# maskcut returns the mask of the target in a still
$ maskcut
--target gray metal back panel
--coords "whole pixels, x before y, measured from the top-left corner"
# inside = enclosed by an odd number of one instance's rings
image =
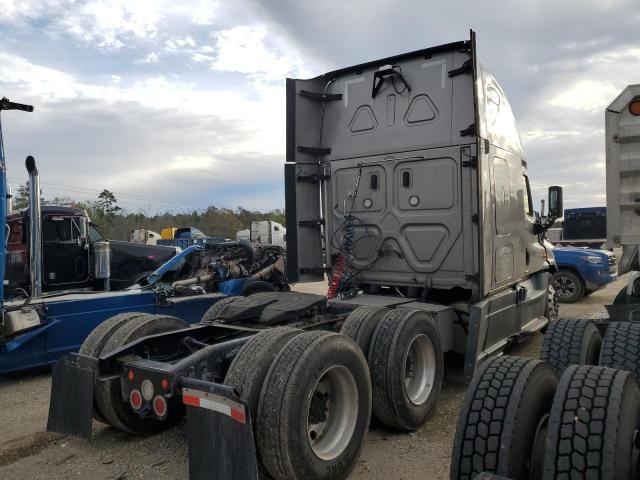
[[[288,241],[296,246],[288,247],[290,275],[298,281],[321,279],[322,258],[317,245],[326,245],[328,266],[342,243],[345,214],[354,215],[354,247],[348,264],[364,283],[442,288],[464,287],[481,294],[515,283],[542,266],[540,260],[524,265],[535,239],[532,220],[523,215],[526,196],[523,180],[524,164],[517,130],[506,96],[492,75],[477,62],[473,39],[335,71],[311,80],[287,80],[287,185]],[[308,221],[322,218],[323,229]],[[391,68],[397,73],[380,76]],[[496,192],[501,195],[500,203],[495,201]]]

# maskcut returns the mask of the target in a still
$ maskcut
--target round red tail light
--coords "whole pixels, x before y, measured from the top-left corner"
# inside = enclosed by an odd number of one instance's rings
[[[142,404],[142,395],[140,391],[136,389],[135,389],[131,391],[129,399],[131,405],[133,409],[138,410],[141,408]]]
[[[161,418],[165,417],[167,413],[167,404],[165,399],[161,396],[156,396],[153,401],[153,410],[156,415]]]
[[[640,99],[636,98],[630,103],[628,108],[629,108],[630,113],[636,116],[640,116]]]

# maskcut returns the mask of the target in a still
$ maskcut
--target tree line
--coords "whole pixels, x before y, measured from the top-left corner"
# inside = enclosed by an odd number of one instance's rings
[[[97,199],[81,201],[65,197],[56,197],[51,200],[43,199],[43,204],[67,205],[85,210],[93,223],[99,226],[106,238],[118,240],[129,240],[132,232],[137,229],[149,229],[159,233],[163,228],[172,227],[193,227],[197,228],[209,236],[217,236],[234,239],[237,231],[249,228],[252,221],[265,220],[272,220],[285,225],[285,210],[277,209],[267,212],[251,211],[239,206],[235,209],[223,208],[212,206],[187,213],[177,213],[169,211],[153,214],[142,212],[131,212],[119,206],[115,193],[105,189],[99,195]],[[14,209],[22,209],[28,207],[28,184],[18,186],[18,190],[13,199]]]

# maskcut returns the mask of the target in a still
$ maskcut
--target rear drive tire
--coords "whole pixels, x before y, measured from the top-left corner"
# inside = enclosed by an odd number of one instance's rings
[[[631,296],[627,294],[627,286],[625,285],[616,296],[613,302],[614,305],[640,304],[640,297],[631,295]]]
[[[215,303],[206,311],[201,320],[200,323],[213,323],[224,321],[223,313],[227,306],[237,300],[239,297],[234,296],[232,297],[226,297],[220,300]]]
[[[84,341],[81,346],[78,353],[87,356],[98,358],[101,354],[104,347],[115,331],[123,325],[136,318],[138,318],[146,314],[139,312],[124,312],[111,317],[100,324],[93,330]],[[103,423],[109,423],[99,409],[94,398],[93,417]]]
[[[544,338],[540,354],[540,359],[548,363],[558,376],[562,375],[565,369],[571,365],[597,365],[602,344],[602,338],[596,326],[591,320],[569,319],[560,319],[550,323]]]
[[[365,356],[368,354],[369,349],[372,337],[376,328],[382,319],[390,310],[384,307],[362,306],[356,309],[349,314],[341,328],[340,333],[354,340],[360,347]]]
[[[224,383],[234,388],[238,393],[241,399],[246,402],[253,422],[255,424],[261,390],[267,374],[272,363],[287,342],[303,331],[303,330],[285,327],[278,327],[265,330],[255,335],[243,345],[233,360],[225,377]]]
[[[567,369],[560,379],[549,420],[545,455],[544,480],[567,479],[621,480],[639,478],[638,449],[637,437],[640,426],[640,391],[630,372],[595,366],[572,366]]]
[[[573,272],[568,270],[561,270],[553,274],[552,283],[553,287],[558,293],[558,301],[562,303],[573,303],[582,297],[584,293],[584,286],[579,276]]]
[[[631,372],[636,380],[640,380],[640,324],[632,322],[614,322],[609,324],[603,341],[599,365],[606,367],[615,368]]]
[[[257,444],[263,464],[273,478],[311,479],[345,479],[355,466],[363,446],[370,419],[371,407],[371,385],[366,361],[359,347],[350,339],[343,335],[327,332],[315,331],[300,334],[289,341],[273,362],[263,385],[257,417]]]
[[[435,408],[442,384],[444,359],[439,335],[426,313],[418,310],[397,309],[388,312],[378,325],[372,338],[368,357],[372,380],[373,398],[373,411],[377,419],[386,425],[400,430],[411,431],[416,430],[430,418]]]
[[[550,411],[557,385],[557,378],[551,369],[541,361],[516,357],[505,356],[485,362],[475,375],[466,392],[455,435],[451,464],[451,480],[471,480],[482,471],[516,479],[537,478],[531,474],[542,469],[546,420]]]
[[[136,318],[143,316],[148,314],[138,312],[126,312],[115,315],[106,320],[93,329],[84,341],[81,346],[78,353],[84,355],[97,358],[101,355],[102,350],[115,331],[123,325]]]
[[[264,281],[258,280],[247,280],[245,284],[242,288],[240,292],[240,296],[249,296],[258,293],[271,292],[275,292],[276,290],[273,284]]]
[[[94,397],[99,410],[111,425],[123,431],[136,434],[155,433],[171,427],[181,419],[184,409],[177,399],[171,399],[168,403],[168,417],[161,421],[154,418],[140,418],[122,398],[120,378],[96,382],[94,390]],[[115,331],[103,348],[102,355],[109,353],[129,343],[146,336],[180,329],[188,326],[185,322],[175,317],[155,315],[144,315],[128,322]]]

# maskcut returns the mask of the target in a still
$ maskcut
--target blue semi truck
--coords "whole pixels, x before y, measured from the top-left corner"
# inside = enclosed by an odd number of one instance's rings
[[[182,326],[199,322],[210,308],[226,297],[287,288],[284,260],[274,251],[257,251],[247,242],[229,242],[190,246],[127,289],[115,292],[108,290],[112,272],[111,252],[108,241],[95,241],[89,251],[89,238],[88,221],[77,221],[77,238],[65,243],[78,249],[86,248],[93,281],[105,283],[103,292],[71,285],[65,289],[47,291],[43,275],[44,271],[42,217],[39,178],[35,160],[30,156],[25,160],[29,178],[29,210],[25,226],[28,231],[28,274],[23,297],[10,300],[5,299],[5,289],[13,287],[7,279],[0,286],[0,375],[54,363],[67,354],[78,350],[89,334],[108,320],[113,323],[124,312],[134,312],[141,320],[159,319],[161,325]],[[2,130],[0,124],[0,199],[7,198],[6,170]],[[13,102],[3,97],[0,101],[0,112],[8,110],[33,111],[33,107]],[[4,247],[0,252],[0,272],[6,272],[10,253]],[[0,221],[7,225],[7,202],[3,200],[0,204]],[[71,261],[67,268],[73,269],[75,263]]]

